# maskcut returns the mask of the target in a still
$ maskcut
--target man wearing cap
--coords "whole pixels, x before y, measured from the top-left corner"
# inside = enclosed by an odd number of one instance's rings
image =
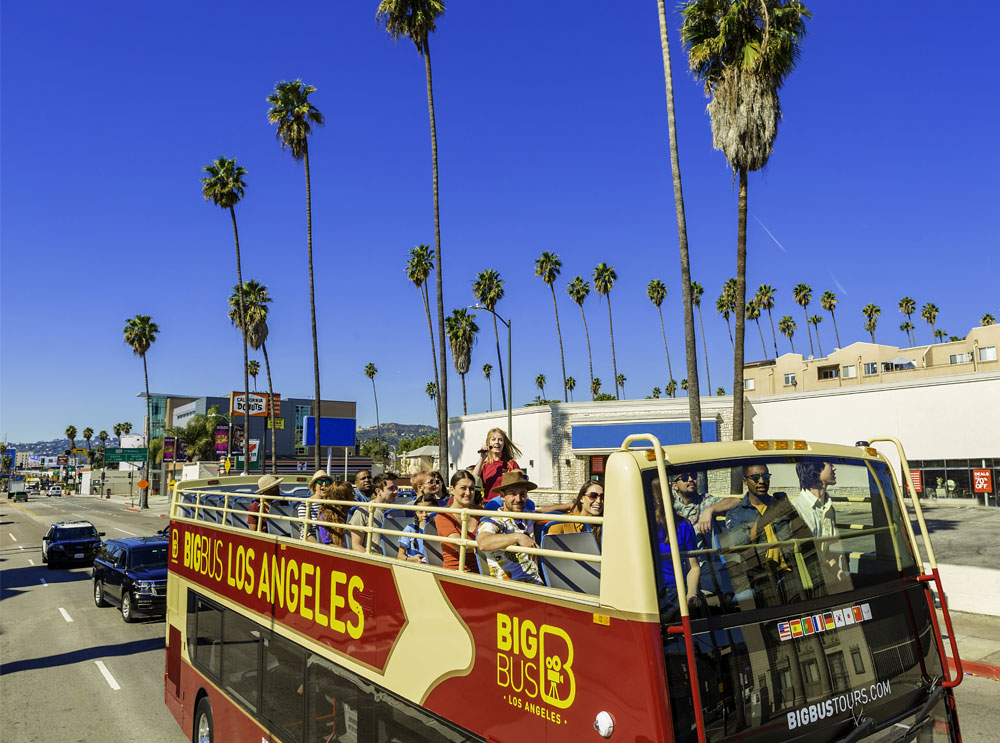
[[[374,495],[374,482],[370,471],[362,470],[356,473],[355,478],[354,497],[357,502],[367,503],[371,501]]]
[[[296,515],[301,519],[318,520],[320,505],[312,501],[326,497],[326,489],[333,484],[333,480],[326,471],[321,469],[316,471],[311,478],[308,486],[310,493],[310,497],[299,502],[296,508]],[[317,528],[315,524],[301,523],[300,528],[300,538],[310,541],[316,541]]]
[[[543,583],[537,563],[532,555],[519,552],[508,552],[507,548],[513,546],[538,548],[537,544],[530,534],[533,522],[519,519],[515,515],[525,511],[528,492],[538,487],[529,481],[522,470],[514,470],[503,473],[500,484],[494,487],[493,492],[501,494],[503,505],[494,515],[480,520],[477,532],[477,548],[484,553],[492,576],[499,579],[539,584]]]
[[[276,496],[280,495],[280,490],[279,486],[283,479],[270,474],[266,474],[258,479],[256,494],[262,496]],[[251,515],[247,519],[249,531],[258,531],[260,522],[259,518],[256,514],[260,513],[267,514],[271,505],[271,500],[264,500],[262,505],[262,499],[258,498],[253,501],[247,510]]]

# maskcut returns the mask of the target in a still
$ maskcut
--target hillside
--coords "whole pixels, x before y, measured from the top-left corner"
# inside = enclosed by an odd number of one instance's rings
[[[437,427],[419,424],[402,424],[389,422],[381,424],[381,437],[383,442],[389,446],[398,446],[401,439],[413,439],[421,436],[432,435],[437,435]],[[356,436],[359,443],[376,438],[377,431],[375,426],[357,429]]]
[[[7,446],[20,452],[28,452],[41,456],[53,456],[62,455],[70,446],[70,441],[65,438],[52,440],[29,442],[8,442]],[[86,440],[78,436],[76,440],[77,448],[87,449]],[[118,446],[118,440],[112,435],[107,442],[107,446]],[[95,436],[91,441],[91,448],[97,449],[101,442]]]

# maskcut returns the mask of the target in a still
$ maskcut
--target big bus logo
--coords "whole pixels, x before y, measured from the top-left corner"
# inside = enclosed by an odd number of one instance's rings
[[[170,528],[171,540],[171,561],[177,562],[179,553],[179,534],[176,528]]]
[[[575,695],[575,677],[572,669],[574,658],[573,644],[568,634],[561,628],[546,624],[536,627],[534,621],[497,613],[497,684],[501,687],[534,700],[539,699],[544,703],[560,709],[566,709],[572,705]]]

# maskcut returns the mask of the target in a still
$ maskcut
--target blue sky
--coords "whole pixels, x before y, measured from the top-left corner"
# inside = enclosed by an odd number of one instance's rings
[[[374,424],[371,388],[361,369],[376,363],[381,420],[434,422],[424,387],[432,378],[423,308],[403,269],[411,246],[433,242],[428,122],[423,63],[410,42],[393,44],[373,21],[376,2],[301,3],[293,16],[262,2],[139,4],[114,0],[100,4],[6,2],[0,19],[2,160],[0,286],[0,432],[13,440],[55,438],[70,424],[99,429],[143,418],[141,363],[121,341],[126,317],[150,313],[162,330],[148,357],[151,389],[182,394],[223,394],[242,385],[242,344],[226,318],[226,299],[237,279],[229,216],[200,197],[201,167],[224,154],[248,168],[246,199],[237,207],[245,278],[262,280],[273,295],[269,346],[276,393],[305,397],[312,391],[302,166],[281,150],[267,121],[265,98],[278,80],[301,78],[318,89],[311,99],[328,119],[310,140],[322,397],[357,401],[360,425]],[[564,262],[557,293],[569,374],[578,379],[577,400],[586,396],[587,359],[579,311],[565,293],[565,282],[607,260],[620,277],[612,294],[618,366],[632,398],[668,381],[656,314],[644,291],[650,278],[663,278],[669,291],[664,307],[675,378],[685,377],[678,263],[656,3],[545,2],[451,3],[431,42],[438,129],[446,310],[474,303],[470,286],[481,269],[497,268],[507,283],[498,311],[514,320],[514,400],[520,405],[535,396],[534,378],[545,373],[549,398],[558,396],[561,378],[550,294],[532,268],[542,250],[556,251]],[[814,2],[800,64],[782,91],[783,120],[768,168],[749,177],[748,285],[767,282],[777,288],[775,319],[787,313],[798,319],[797,350],[807,344],[801,309],[792,303],[791,288],[800,281],[814,287],[814,312],[826,288],[839,294],[838,324],[843,344],[866,338],[860,308],[871,301],[883,308],[876,339],[903,344],[897,301],[905,294],[940,307],[938,327],[963,336],[985,311],[1000,316],[997,281],[999,151],[989,146],[999,107],[989,90],[996,65],[992,33],[1000,14],[992,4],[897,2],[880,3]],[[736,197],[725,161],[713,148],[704,94],[687,69],[671,14],[675,91],[693,276],[707,288],[703,303],[712,385],[732,389],[731,352],[726,325],[713,309],[720,286],[735,270]],[[482,363],[497,365],[491,325],[483,313],[468,383],[470,413],[489,407]],[[585,305],[597,374],[613,392],[607,310],[594,293]],[[450,413],[461,413],[461,384],[451,370]],[[761,357],[756,327],[747,332],[748,361]],[[819,328],[825,350],[835,345],[829,316]],[[917,341],[930,342],[930,328],[918,321]]]

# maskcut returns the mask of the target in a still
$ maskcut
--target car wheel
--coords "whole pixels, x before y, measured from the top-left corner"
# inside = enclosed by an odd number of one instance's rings
[[[192,743],[212,743],[214,738],[211,706],[207,697],[203,697],[199,702],[196,709],[194,726],[192,738]]]
[[[121,611],[123,620],[127,623],[132,623],[135,619],[132,606],[132,598],[130,593],[126,591],[122,594]]]
[[[102,608],[108,606],[107,602],[105,601],[102,581],[98,580],[94,580],[94,603],[98,608]]]
[[[48,560],[46,564],[47,564],[47,569],[52,570],[56,568],[56,565],[54,561],[50,560]]]

